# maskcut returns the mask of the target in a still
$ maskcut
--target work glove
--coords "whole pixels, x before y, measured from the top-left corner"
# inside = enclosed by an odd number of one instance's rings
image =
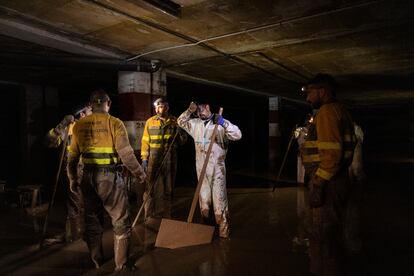
[[[312,178],[309,184],[310,189],[309,196],[309,206],[312,208],[317,208],[323,206],[325,202],[324,193],[324,185],[326,184],[321,182],[321,178],[317,177],[313,177],[315,178]]]
[[[75,119],[73,115],[66,115],[62,120],[60,124],[64,127],[66,127],[70,125],[70,124],[74,122]]]
[[[226,122],[222,116],[223,115],[217,114],[215,114],[213,120],[214,124],[216,124],[220,125],[225,128],[226,126],[227,128]]]
[[[77,181],[70,181],[69,186],[70,184],[70,191],[73,193],[78,193],[79,191],[79,187],[80,187]]]
[[[142,160],[142,167],[145,173],[147,172],[148,166],[148,160]]]
[[[197,104],[193,102],[191,102],[189,108],[188,106],[188,111],[192,113],[194,113],[197,109]]]
[[[136,179],[137,179],[139,184],[143,184],[145,181],[147,176],[145,172],[142,171],[142,172],[135,174]]]

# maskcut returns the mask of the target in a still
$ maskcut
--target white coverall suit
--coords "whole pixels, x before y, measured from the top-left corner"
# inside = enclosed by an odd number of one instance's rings
[[[231,124],[228,120],[224,120],[226,127],[218,126],[216,140],[213,145],[211,154],[207,165],[206,174],[201,187],[199,198],[201,213],[204,218],[208,218],[211,204],[213,205],[216,222],[219,226],[219,233],[220,237],[227,238],[229,234],[229,216],[227,195],[226,186],[226,176],[225,159],[228,147],[229,140],[235,141],[241,139],[242,135],[240,129],[235,125]],[[179,116],[177,121],[179,126],[187,131],[194,139],[196,155],[196,165],[197,175],[199,178],[203,166],[208,148],[210,143],[210,139],[214,129],[213,116],[209,119],[205,120],[198,118],[191,118],[191,112],[188,109]]]

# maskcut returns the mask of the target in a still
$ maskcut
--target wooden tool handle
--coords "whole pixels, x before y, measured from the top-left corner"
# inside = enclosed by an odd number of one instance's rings
[[[60,154],[59,161],[58,169],[56,175],[52,193],[50,202],[48,206],[47,213],[44,221],[42,233],[40,242],[39,246],[40,250],[43,246],[45,240],[48,224],[48,220],[50,216],[52,208],[53,207],[56,195],[57,188],[61,174],[64,157],[66,156],[67,147],[69,142],[69,126],[68,126],[66,131],[65,132],[65,139],[63,140],[62,147]]]
[[[196,205],[197,201],[198,201],[200,189],[205,176],[208,163],[209,159],[215,139],[215,138],[217,134],[218,124],[215,124],[212,135],[211,135],[209,147],[207,152],[206,155],[202,169],[199,177],[198,182],[193,199],[188,217],[187,222],[190,223],[192,222]],[[222,115],[223,109],[224,108],[220,107],[218,115]]]
[[[149,183],[149,187],[147,191],[148,195],[144,200],[142,203],[140,208],[133,222],[131,227],[134,228],[137,223],[146,203],[150,198],[153,189],[156,184],[159,177],[162,169],[167,158],[169,153],[174,145],[177,135],[178,137],[179,130],[177,129],[172,141],[167,149],[164,153],[161,163],[158,169],[152,182],[153,183]]]

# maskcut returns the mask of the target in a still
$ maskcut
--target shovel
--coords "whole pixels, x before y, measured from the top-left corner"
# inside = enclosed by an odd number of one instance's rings
[[[212,240],[215,228],[214,226],[198,224],[192,223],[194,213],[202,183],[204,179],[209,159],[217,132],[218,125],[216,124],[214,127],[209,146],[199,178],[197,186],[194,195],[189,214],[186,222],[167,219],[162,219],[158,234],[156,240],[155,246],[160,247],[173,249],[182,247],[198,245],[210,243]],[[220,108],[219,113],[221,115],[224,108]]]

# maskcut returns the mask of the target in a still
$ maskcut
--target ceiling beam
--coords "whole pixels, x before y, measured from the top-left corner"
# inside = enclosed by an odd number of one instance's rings
[[[300,104],[308,104],[304,101],[303,101],[274,94],[269,92],[252,89],[246,88],[240,86],[214,81],[208,80],[203,78],[195,77],[190,75],[177,72],[172,70],[168,69],[166,71],[168,76],[188,81],[203,84],[222,88],[240,92],[245,93],[261,96],[268,97],[273,97],[278,96],[286,100]]]
[[[6,64],[28,66],[37,66],[45,68],[57,68],[90,69],[102,70],[125,71],[156,72],[160,68],[162,64],[159,62],[150,61],[146,60],[142,60],[127,62],[123,59],[115,58],[111,58],[76,56],[50,56],[30,54],[14,53],[10,53],[3,51],[0,54],[0,59],[3,65]]]
[[[95,43],[78,38],[78,35],[66,32],[64,33],[33,18],[29,18],[25,15],[11,9],[0,7],[0,34],[36,44],[60,50],[69,53],[91,56],[110,58],[125,58],[126,54],[114,49],[105,49],[105,47],[97,47]]]
[[[238,57],[230,55],[216,48],[191,37],[182,33],[169,29],[161,25],[145,19],[132,15],[128,13],[115,8],[107,4],[102,3],[95,0],[83,0],[83,2],[89,3],[93,5],[98,6],[104,9],[125,17],[136,22],[144,24],[159,31],[161,31],[177,37],[204,48],[215,52],[223,56],[240,64],[242,64],[261,72],[266,74],[274,78],[280,79],[286,82],[293,83],[297,84],[297,82],[280,76],[274,73],[254,64],[248,62]],[[135,60],[140,57],[140,55],[128,58],[127,61]]]
[[[190,81],[192,82],[204,84],[216,87],[225,88],[231,90],[252,94],[269,97],[272,96],[277,96],[273,94],[268,92],[257,90],[241,87],[242,86],[233,85],[221,82],[208,80],[203,78],[197,77],[190,75],[173,71],[175,70],[166,69],[167,75],[173,77],[184,80]]]

